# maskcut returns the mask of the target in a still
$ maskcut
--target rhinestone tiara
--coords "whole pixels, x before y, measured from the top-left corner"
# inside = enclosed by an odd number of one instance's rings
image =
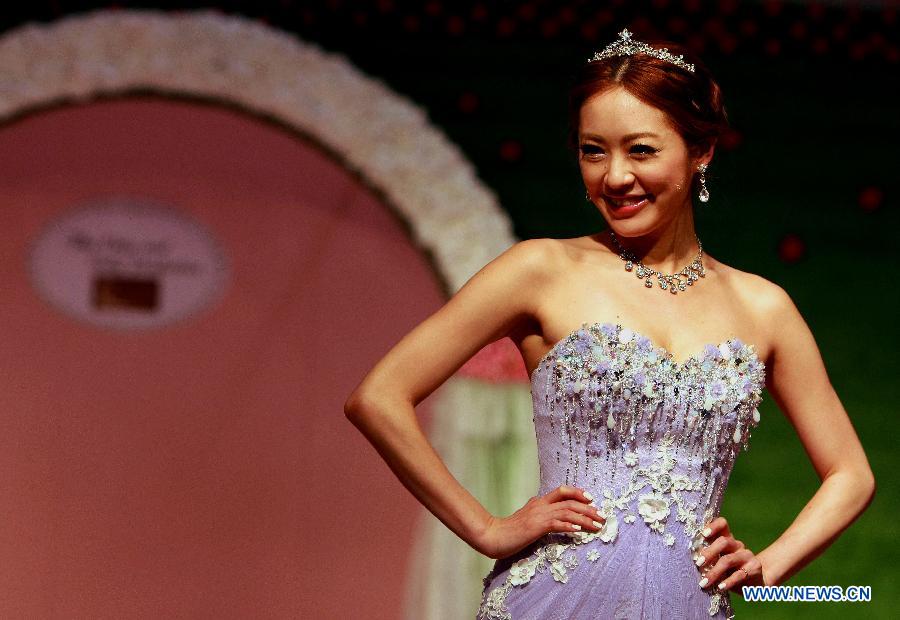
[[[609,44],[601,51],[597,51],[587,62],[591,62],[615,56],[628,55],[643,53],[672,63],[693,73],[695,69],[693,64],[687,63],[683,60],[683,56],[671,54],[667,48],[657,49],[643,42],[632,39],[632,33],[625,28],[619,34],[619,39]]]

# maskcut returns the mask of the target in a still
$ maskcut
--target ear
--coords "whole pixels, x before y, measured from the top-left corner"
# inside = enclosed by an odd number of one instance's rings
[[[715,141],[712,141],[707,149],[701,151],[693,160],[693,169],[696,170],[699,165],[704,164],[708,165],[711,161],[713,157],[715,149],[716,143]]]

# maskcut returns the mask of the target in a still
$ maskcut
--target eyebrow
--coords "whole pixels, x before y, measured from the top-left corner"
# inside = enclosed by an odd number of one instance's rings
[[[637,138],[644,137],[653,137],[659,139],[660,136],[652,132],[639,132],[637,133],[628,134],[622,137],[625,142],[633,140]],[[590,138],[595,139],[601,141],[605,141],[602,137],[596,134],[585,133],[584,136],[586,138]]]

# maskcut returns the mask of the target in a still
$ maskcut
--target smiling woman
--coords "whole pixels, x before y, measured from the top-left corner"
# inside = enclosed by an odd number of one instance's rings
[[[615,232],[630,238],[648,233],[647,220],[652,217],[656,228],[664,227],[680,216],[694,191],[693,181],[702,182],[700,200],[709,199],[703,174],[712,158],[716,142],[729,125],[720,88],[701,61],[693,62],[688,70],[667,60],[648,54],[634,54],[615,62],[590,62],[583,67],[570,94],[569,111],[569,147],[579,154],[579,163],[589,199],[597,205],[607,220],[618,220]],[[627,221],[647,207],[652,207],[656,212],[639,221]]]
[[[747,585],[778,585],[818,555],[866,508],[874,493],[874,478],[854,429],[832,386],[812,334],[787,293],[778,284],[726,265],[705,253],[694,227],[693,195],[704,203],[709,197],[704,174],[727,122],[720,89],[704,65],[681,48],[636,42],[626,30],[579,71],[571,97],[571,136],[587,193],[610,229],[575,239],[533,239],[520,242],[480,270],[443,308],[418,326],[387,354],[347,401],[346,413],[376,446],[402,481],[437,517],[475,549],[497,560],[483,582],[478,620],[516,620],[521,618],[622,619],[734,617],[730,594]],[[540,469],[539,493],[510,516],[492,516],[446,471],[415,427],[412,407],[481,347],[505,335],[517,343],[530,377]],[[759,405],[766,387],[796,430],[824,484],[784,535],[756,554],[735,537],[720,510],[735,460],[750,444],[751,432],[760,422]]]

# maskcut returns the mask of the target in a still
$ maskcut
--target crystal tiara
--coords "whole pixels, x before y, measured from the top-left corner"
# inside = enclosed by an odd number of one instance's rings
[[[693,73],[694,65],[684,61],[682,55],[672,55],[667,48],[657,49],[643,42],[632,39],[632,33],[626,29],[619,33],[619,39],[609,44],[601,51],[595,52],[593,56],[588,59],[588,63],[615,56],[643,53],[672,63]]]

